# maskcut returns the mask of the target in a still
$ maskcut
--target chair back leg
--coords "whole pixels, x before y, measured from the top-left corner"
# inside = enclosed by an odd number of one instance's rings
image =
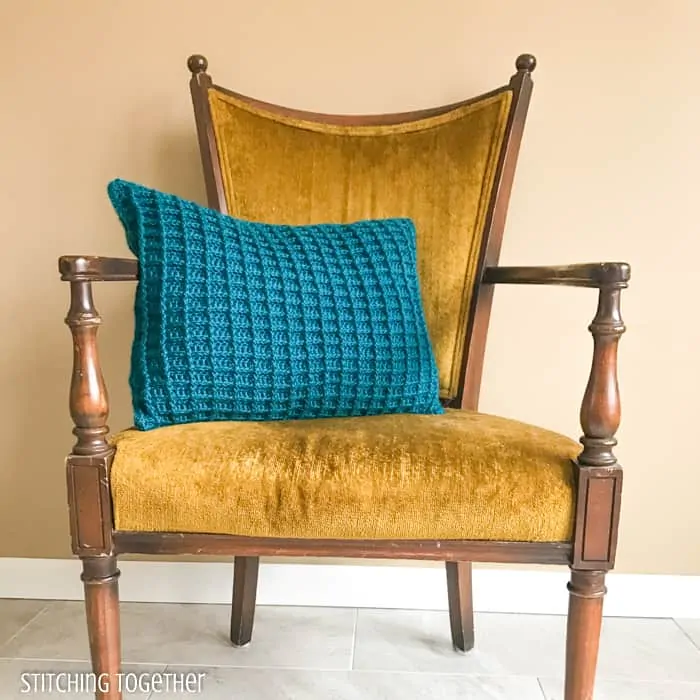
[[[472,562],[446,562],[446,567],[448,594],[448,603],[452,641],[455,649],[464,652],[471,650],[474,646],[474,630],[472,584]]]
[[[92,666],[96,687],[96,700],[122,700],[119,678],[121,671],[121,649],[118,580],[120,574],[115,556],[82,558],[83,570],[81,578],[84,584],[87,623]]]
[[[606,592],[605,583],[605,571],[582,571],[572,569],[571,580],[568,586],[570,596],[567,629],[566,664],[565,700],[592,700],[593,694],[602,620],[603,600]]]
[[[234,578],[230,636],[232,643],[236,646],[244,646],[251,642],[254,621],[259,563],[259,557],[239,556],[234,558]]]

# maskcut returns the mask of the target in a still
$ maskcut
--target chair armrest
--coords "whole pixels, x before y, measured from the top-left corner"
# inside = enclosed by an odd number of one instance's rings
[[[602,262],[600,263],[587,263],[562,266],[514,267],[487,267],[484,272],[483,283],[488,284],[521,284],[556,285],[599,288],[605,286],[626,287],[630,277],[630,265],[622,262]]]
[[[87,256],[61,256],[59,260],[59,270],[62,281],[138,281],[138,260],[133,259]]]
[[[590,469],[606,469],[618,467],[613,449],[617,443],[615,436],[620,423],[621,410],[617,373],[617,351],[619,339],[626,329],[621,316],[620,303],[621,291],[628,286],[632,269],[626,262],[605,262],[557,266],[535,267],[486,267],[483,278],[483,284],[543,284],[598,288],[598,309],[589,329],[593,337],[594,347],[591,369],[580,411],[580,420],[583,431],[581,439],[583,450],[578,458],[579,466]]]

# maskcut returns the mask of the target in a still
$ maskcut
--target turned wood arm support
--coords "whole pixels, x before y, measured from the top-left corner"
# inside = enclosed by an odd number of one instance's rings
[[[583,449],[577,461],[583,467],[611,467],[617,464],[613,449],[617,443],[615,436],[620,423],[621,410],[617,374],[617,351],[619,339],[625,331],[620,309],[620,298],[622,289],[627,287],[631,271],[628,263],[606,262],[547,267],[494,267],[486,268],[483,279],[484,284],[546,284],[597,288],[599,292],[597,311],[589,329],[593,337],[594,349],[590,375],[580,410],[580,418],[583,434],[581,441]]]
[[[87,256],[61,256],[59,260],[59,270],[62,281],[138,281],[138,261],[133,259]]]
[[[70,328],[73,339],[73,366],[69,397],[69,408],[75,426],[73,432],[77,439],[72,451],[73,455],[98,456],[110,453],[111,448],[107,441],[109,405],[108,395],[100,364],[97,343],[97,333],[101,318],[94,304],[92,290],[92,281],[134,281],[138,279],[138,265],[137,260],[86,256],[62,256],[58,262],[61,279],[70,283],[70,306],[65,321]]]

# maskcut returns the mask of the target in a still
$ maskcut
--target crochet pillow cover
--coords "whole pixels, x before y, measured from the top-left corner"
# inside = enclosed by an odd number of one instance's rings
[[[172,424],[225,420],[279,420],[403,413],[443,414],[438,392],[438,372],[425,322],[416,267],[415,229],[411,220],[402,218],[301,226],[259,223],[236,219],[178,197],[123,180],[115,180],[108,184],[108,195],[125,230],[128,246],[139,261],[139,279],[135,300],[135,325],[130,376],[135,427],[144,430]]]

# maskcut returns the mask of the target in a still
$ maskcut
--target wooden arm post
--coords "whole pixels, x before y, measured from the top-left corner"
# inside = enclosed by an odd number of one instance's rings
[[[102,320],[93,302],[92,283],[100,281],[138,281],[139,269],[137,260],[94,256],[71,255],[59,257],[58,266],[61,279],[70,283],[70,306],[65,321],[71,331],[73,342],[73,365],[69,396],[69,408],[74,424],[73,432],[77,440],[67,460],[67,480],[73,552],[82,557],[113,556],[113,520],[109,476],[114,450],[107,440],[109,407],[108,394],[100,363],[97,344],[97,332]]]
[[[74,424],[73,432],[77,440],[67,460],[66,466],[73,552],[81,556],[94,556],[113,553],[112,534],[113,527],[111,499],[109,485],[109,472],[114,451],[107,441],[108,396],[98,356],[97,333],[101,319],[94,305],[90,280],[70,280],[70,306],[66,321],[73,336],[73,366],[69,396],[69,408]]]
[[[589,467],[616,465],[617,461],[612,449],[617,443],[615,435],[620,423],[621,410],[617,374],[617,350],[619,340],[625,329],[620,310],[621,287],[602,286],[599,291],[598,309],[594,319],[589,328],[593,336],[594,346],[594,353],[590,375],[580,412],[581,425],[584,433],[581,439],[584,448],[578,459],[579,465]]]
[[[584,435],[580,439],[583,449],[577,460],[578,492],[572,563],[575,569],[607,571],[613,567],[615,558],[622,485],[622,470],[612,450],[617,443],[615,435],[620,423],[621,410],[617,374],[617,350],[620,337],[625,331],[620,309],[621,290],[627,286],[625,281],[600,285],[597,312],[589,328],[593,337],[594,349],[591,371],[579,414]]]
[[[69,408],[74,424],[73,434],[78,438],[66,463],[73,552],[83,557],[109,554],[113,553],[112,534],[113,527],[111,500],[109,485],[109,472],[114,451],[107,441],[108,396],[100,365],[97,346],[97,333],[101,320],[93,301],[90,280],[70,280],[71,301],[66,323],[70,327],[73,339],[73,367],[69,397]]]
[[[66,323],[70,327],[73,338],[73,369],[70,389],[69,408],[75,425],[73,432],[77,439],[73,449],[74,455],[101,455],[111,451],[106,439],[108,428],[106,423],[109,411],[108,396],[100,365],[97,347],[97,333],[101,320],[93,301],[91,281],[70,281],[71,301]]]

